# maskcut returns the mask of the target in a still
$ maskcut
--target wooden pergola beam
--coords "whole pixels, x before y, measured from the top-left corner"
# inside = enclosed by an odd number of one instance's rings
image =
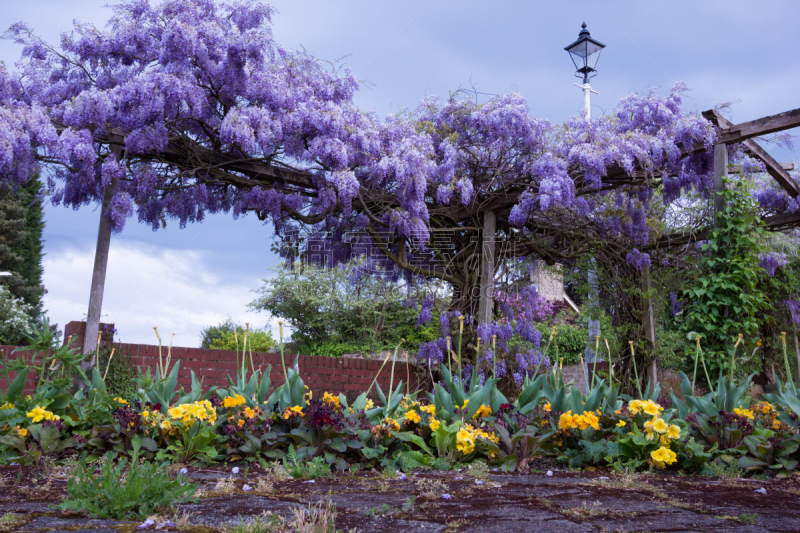
[[[795,109],[786,112],[727,127],[721,134],[717,142],[729,144],[734,143],[739,143],[751,138],[777,132],[782,131],[796,127],[800,127],[800,109]],[[717,112],[713,112],[718,116]]]
[[[745,151],[765,164],[766,170],[790,196],[797,197],[800,193],[800,188],[788,173],[782,164],[778,162],[757,143],[751,138],[747,138],[742,141]],[[710,110],[703,113],[704,117],[713,122],[719,127],[721,133],[717,144],[724,143],[723,139],[729,138],[733,134],[740,134],[744,131],[752,132],[755,128],[752,124],[760,123],[768,125],[773,124],[769,127],[775,128],[776,121],[768,120],[776,117],[784,117],[782,120],[785,127],[780,129],[787,129],[795,126],[788,126],[792,123],[783,116],[794,113],[796,117],[800,120],[800,110],[796,110],[771,117],[767,117],[738,125],[734,125],[715,110]],[[780,131],[778,128],[771,131]],[[741,142],[737,140],[728,142]],[[788,169],[793,169],[793,165]]]

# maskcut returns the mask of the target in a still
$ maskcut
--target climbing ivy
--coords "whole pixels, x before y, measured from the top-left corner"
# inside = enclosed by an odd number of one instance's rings
[[[700,274],[693,286],[683,291],[683,295],[687,302],[682,327],[684,333],[695,332],[701,337],[705,356],[711,376],[730,369],[730,356],[728,351],[739,334],[755,342],[761,324],[765,319],[765,312],[774,309],[759,283],[764,272],[759,265],[759,253],[763,251],[764,231],[763,224],[756,214],[755,203],[743,181],[735,182],[728,180],[723,194],[726,206],[723,212],[717,213],[717,223],[701,246],[703,254],[699,260],[698,267]]]

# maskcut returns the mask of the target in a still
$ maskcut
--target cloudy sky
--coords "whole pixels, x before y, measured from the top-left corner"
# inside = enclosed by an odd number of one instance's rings
[[[445,95],[457,89],[475,89],[481,102],[493,94],[519,92],[527,98],[531,114],[559,123],[581,110],[582,97],[565,47],[576,39],[584,20],[593,37],[606,44],[597,66],[599,74],[591,83],[600,94],[592,97],[593,116],[612,112],[617,102],[627,94],[656,88],[662,95],[679,80],[693,89],[685,101],[686,109],[703,111],[723,102],[733,102],[731,119],[736,123],[800,107],[800,56],[797,52],[797,29],[800,7],[798,0],[724,1],[641,0],[533,1],[406,0],[402,1],[280,0],[272,4],[279,10],[274,20],[274,35],[287,48],[304,47],[323,59],[343,61],[364,83],[355,100],[364,109],[375,109],[381,117],[416,105],[422,97],[433,94]],[[116,324],[123,342],[154,342],[153,325],[163,333],[175,333],[176,346],[198,346],[200,329],[229,317],[258,326],[275,326],[269,317],[246,310],[262,278],[269,276],[278,259],[270,251],[271,231],[252,216],[235,220],[223,213],[181,230],[175,223],[157,232],[131,221],[121,234],[113,235],[102,319]],[[85,318],[99,215],[96,207],[76,211],[47,206],[45,236],[45,304],[52,321],[62,324]],[[102,6],[112,0],[28,0],[24,2],[5,2],[0,15],[0,29],[22,20],[31,24],[39,35],[52,42],[76,20],[103,27],[111,12]],[[0,41],[0,59],[10,66],[19,58],[20,49],[8,40]],[[769,148],[778,160],[796,162],[797,152],[787,148]]]

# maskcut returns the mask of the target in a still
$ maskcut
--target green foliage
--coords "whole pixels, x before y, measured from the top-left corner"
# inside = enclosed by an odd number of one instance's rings
[[[155,513],[159,508],[168,507],[188,501],[192,498],[197,486],[186,481],[185,476],[179,475],[173,480],[164,466],[153,462],[140,462],[138,456],[138,448],[134,442],[134,452],[131,460],[122,459],[115,464],[109,455],[102,465],[98,476],[94,475],[95,466],[87,464],[85,456],[81,458],[75,476],[68,480],[67,487],[68,498],[58,506],[61,510],[85,511],[96,517],[105,518],[128,519],[138,517],[142,518]]]
[[[575,326],[567,324],[558,324],[556,334],[553,341],[558,347],[559,358],[563,358],[563,364],[568,365],[580,363],[580,355],[582,355],[586,347],[588,340],[588,331],[585,327]],[[542,347],[543,349],[550,334],[551,326],[544,324],[537,324],[537,328],[542,334]],[[552,347],[551,352],[555,353]]]
[[[698,267],[700,276],[694,286],[683,291],[683,295],[689,301],[683,310],[683,332],[695,332],[702,337],[710,374],[715,375],[730,368],[730,357],[725,347],[740,334],[749,339],[755,339],[765,315],[772,307],[764,292],[759,287],[759,281],[764,274],[759,265],[759,254],[763,249],[764,232],[763,225],[756,214],[754,201],[742,182],[727,182],[729,186],[723,193],[726,206],[725,210],[717,215],[717,223],[708,236],[708,242],[701,247],[705,253],[700,259]]]
[[[33,307],[25,303],[23,299],[14,297],[9,290],[0,285],[0,344],[11,345],[17,345],[24,344],[24,340],[33,332],[34,327],[34,323],[30,316],[33,311]]]
[[[236,324],[229,318],[217,326],[209,326],[201,331],[201,347],[208,349],[243,351],[246,331],[245,327]],[[260,352],[272,352],[278,343],[272,337],[271,331],[267,329],[251,329],[247,338],[247,351]]]
[[[340,267],[320,269],[297,262],[293,268],[285,265],[271,278],[263,280],[259,298],[250,304],[251,308],[285,319],[292,329],[293,349],[299,353],[335,356],[350,352],[376,351],[397,345],[402,337],[407,340],[406,346],[416,346],[420,342],[438,338],[438,331],[434,324],[418,328],[416,321],[419,311],[413,306],[407,306],[408,288],[405,284],[374,273],[368,275],[362,272],[363,262],[355,260]],[[412,289],[412,299],[436,290],[421,283]]]
[[[294,478],[310,478],[314,479],[324,477],[330,475],[330,466],[323,457],[319,456],[311,460],[305,461],[299,460],[294,446],[290,445],[288,451],[283,459],[283,465],[285,470]]]
[[[129,399],[135,397],[138,392],[138,386],[136,382],[136,372],[131,363],[127,352],[121,349],[121,345],[115,345],[111,343],[102,343],[99,350],[99,368],[103,372],[105,384],[107,391],[111,395]],[[113,349],[113,357],[111,355]]]
[[[0,187],[0,271],[11,271],[13,276],[3,279],[3,283],[14,297],[22,299],[29,307],[28,314],[31,319],[37,318],[41,310],[41,300],[44,290],[42,283],[42,231],[44,226],[41,201],[37,197],[43,186],[38,176],[34,176],[25,186],[15,191],[5,187]]]

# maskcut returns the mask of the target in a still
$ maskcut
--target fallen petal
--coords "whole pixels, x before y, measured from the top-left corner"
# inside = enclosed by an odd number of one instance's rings
[[[239,467],[233,467],[231,471],[234,474],[238,474],[240,470],[239,471]]]
[[[148,529],[153,526],[155,523],[154,519],[148,518],[141,524],[137,526],[137,529]]]
[[[442,494],[442,499],[449,500],[452,498],[451,495],[447,494]]]
[[[481,480],[477,480],[476,478],[475,483],[477,485],[483,485],[485,482]]]
[[[553,472],[550,470],[548,470],[545,475],[547,477],[551,477],[553,476]]]
[[[188,469],[184,467],[179,470],[179,473],[184,475],[188,474]]]
[[[252,491],[253,489],[249,485],[245,484],[242,488],[243,491]]]
[[[165,528],[177,528],[177,526],[174,522],[170,521],[167,521],[160,524],[156,526],[156,529],[159,530]]]
[[[766,489],[762,487],[763,488],[757,489],[754,492],[762,494],[767,494],[767,490]]]

